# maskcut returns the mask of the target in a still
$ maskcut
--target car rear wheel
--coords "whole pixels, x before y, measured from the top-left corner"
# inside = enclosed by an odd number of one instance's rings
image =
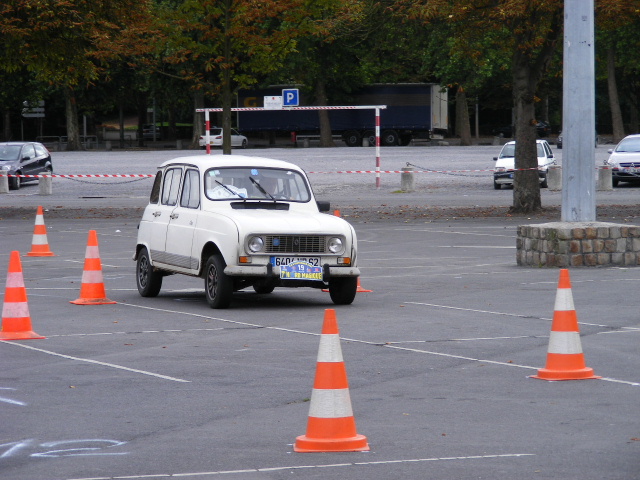
[[[334,278],[329,281],[329,289],[330,297],[334,304],[339,305],[349,305],[354,301],[357,290],[357,277],[341,277],[339,278]]]
[[[155,270],[151,264],[149,254],[146,248],[143,248],[138,255],[136,273],[137,286],[139,293],[142,297],[154,297],[158,295],[161,290],[163,275]]]
[[[10,189],[17,190],[21,188],[22,181],[21,177],[17,176],[14,176],[9,178],[9,183]],[[21,172],[16,172],[16,174],[14,175],[21,175]]]
[[[501,188],[501,184],[497,183],[494,179],[493,186],[494,184],[494,189],[496,190],[500,190]]]
[[[206,262],[204,279],[205,285],[205,291],[207,302],[211,308],[218,309],[228,308],[231,301],[233,290],[233,281],[224,273],[225,263],[220,254],[212,254]]]

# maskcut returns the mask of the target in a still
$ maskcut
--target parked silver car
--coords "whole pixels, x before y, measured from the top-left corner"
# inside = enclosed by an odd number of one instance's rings
[[[45,146],[37,142],[19,142],[6,142],[0,143],[0,174],[9,175],[9,187],[15,190],[19,189],[24,182],[36,181],[38,177],[22,177],[17,175],[28,175],[51,174],[53,173],[52,159],[50,153]]]
[[[640,182],[640,134],[633,134],[622,139],[614,149],[607,151],[610,155],[604,164],[612,166],[612,184],[615,188],[621,182]]]

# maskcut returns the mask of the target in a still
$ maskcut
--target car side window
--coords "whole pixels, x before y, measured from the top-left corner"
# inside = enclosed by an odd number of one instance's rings
[[[161,204],[171,206],[177,204],[180,183],[182,175],[182,168],[172,168],[167,170],[164,176],[164,181],[162,191]]]
[[[150,196],[150,203],[152,203],[157,204],[159,200],[160,196],[160,189],[162,178],[162,171],[159,171],[156,175],[152,188]]]
[[[45,148],[41,145],[35,145],[35,147],[36,155],[39,157],[46,156],[47,154],[47,152]]]
[[[180,206],[188,208],[198,208],[200,203],[199,173],[198,170],[190,169],[186,171],[180,203]]]
[[[23,148],[22,153],[22,159],[30,159],[28,160],[35,158],[35,151],[33,145],[27,145]]]

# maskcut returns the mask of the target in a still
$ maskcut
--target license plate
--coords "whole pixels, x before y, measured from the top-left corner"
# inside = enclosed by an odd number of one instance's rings
[[[306,261],[297,260],[286,265],[280,265],[280,278],[284,280],[303,280],[322,281],[322,267],[313,265]]]
[[[321,266],[320,259],[319,257],[288,257],[272,256],[270,259],[270,263],[274,266],[279,266],[288,265],[294,262],[304,262],[308,263],[312,266],[318,267]]]

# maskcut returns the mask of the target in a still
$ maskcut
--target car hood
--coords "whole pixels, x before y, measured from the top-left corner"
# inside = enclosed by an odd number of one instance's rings
[[[513,170],[515,167],[515,157],[502,157],[497,160],[495,164],[495,168],[503,168]],[[538,157],[538,166],[547,166],[552,165],[554,160],[546,157]]]
[[[640,164],[640,152],[614,152],[610,154],[610,156],[607,162],[612,165],[623,163],[631,163]]]
[[[233,215],[227,216],[235,222],[241,235],[249,233],[295,234],[302,232],[314,234],[340,234],[347,235],[350,230],[350,224],[341,218],[323,213],[298,210],[294,208],[288,211],[259,209],[233,210]]]

